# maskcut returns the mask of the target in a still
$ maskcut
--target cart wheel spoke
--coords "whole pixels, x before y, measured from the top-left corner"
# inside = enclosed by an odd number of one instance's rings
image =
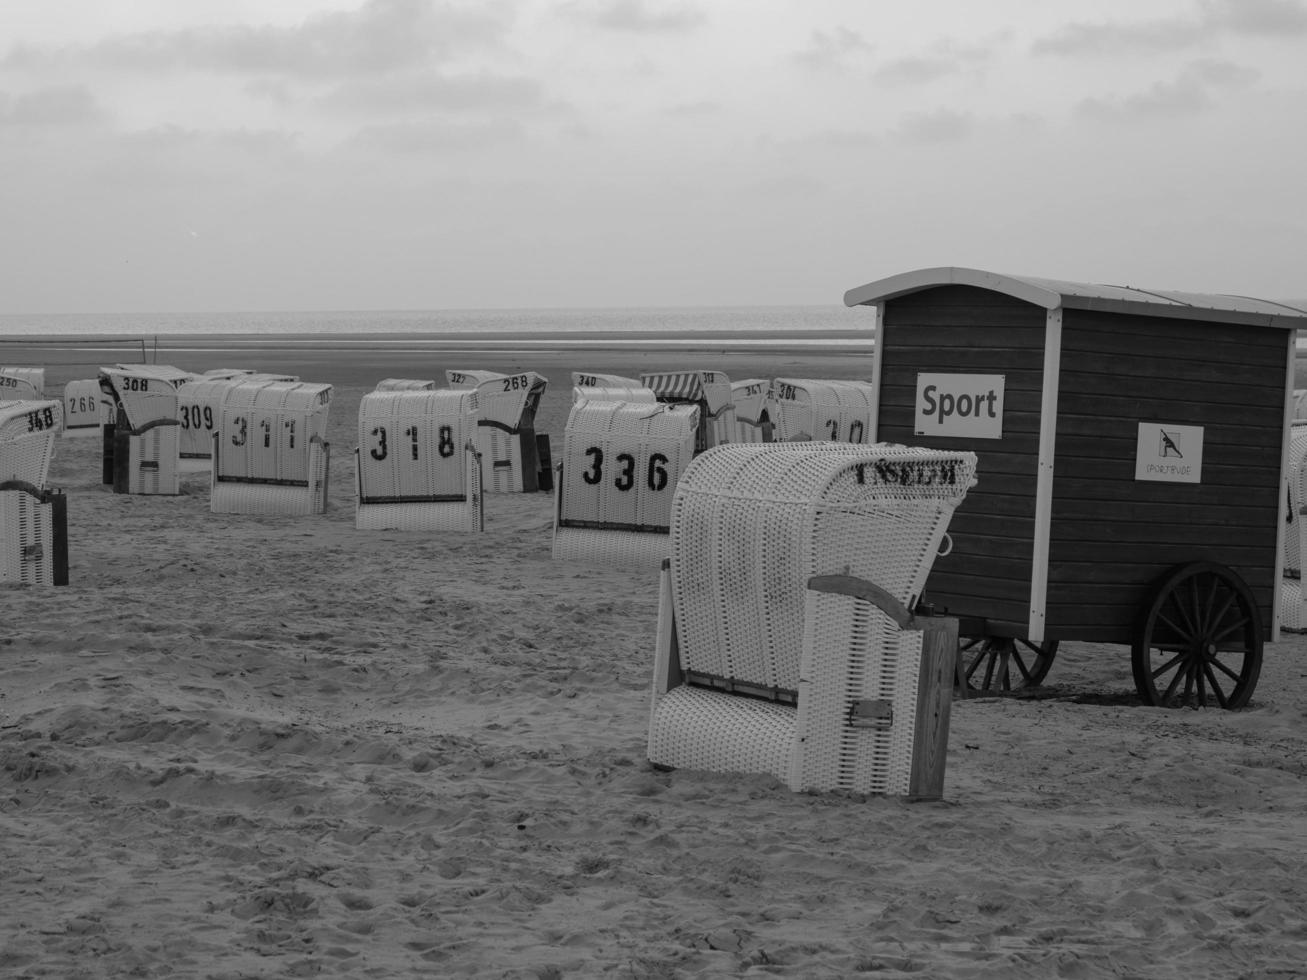
[[[1132,646],[1132,663],[1137,691],[1148,705],[1175,707],[1202,707],[1213,704],[1230,709],[1245,707],[1259,678],[1262,657],[1263,633],[1260,613],[1250,590],[1233,569],[1211,562],[1197,562],[1174,569],[1159,581],[1142,613]]]
[[[1230,624],[1227,628],[1217,631],[1213,631],[1211,637],[1211,641],[1219,647],[1227,640],[1247,627],[1247,619],[1240,619]]]
[[[1184,662],[1185,658],[1182,652],[1180,656],[1176,656],[1156,667],[1152,671],[1151,676],[1155,679],[1175,669]]]
[[[1173,635],[1180,638],[1178,642],[1188,642],[1190,638],[1194,635],[1194,630],[1188,626],[1180,626],[1171,619],[1163,614],[1159,613],[1158,621],[1168,627]]]
[[[1211,662],[1204,665],[1202,676],[1206,678],[1207,685],[1215,696],[1220,707],[1225,708],[1229,708],[1228,698],[1222,688],[1218,679],[1215,675],[1211,668]]]
[[[1208,663],[1218,669],[1230,679],[1238,683],[1240,675],[1224,663],[1218,656],[1212,658]]]
[[[965,640],[959,647],[959,656],[963,658],[963,673],[970,691],[989,693],[1009,692],[1038,686],[1045,678],[1056,654],[1057,640],[1038,643],[1006,637],[984,636]]]

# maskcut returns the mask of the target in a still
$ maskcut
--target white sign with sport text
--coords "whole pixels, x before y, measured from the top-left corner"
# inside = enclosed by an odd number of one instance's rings
[[[1139,422],[1138,426],[1135,480],[1142,481],[1201,483],[1204,427],[1199,426],[1147,422]]]
[[[914,431],[915,435],[960,437],[983,439],[1002,439],[1005,375],[942,374],[924,373],[918,375],[916,398]]]

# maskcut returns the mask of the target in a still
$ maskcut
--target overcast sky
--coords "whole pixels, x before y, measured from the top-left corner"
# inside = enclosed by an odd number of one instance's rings
[[[837,304],[850,286],[926,266],[969,266],[1011,274],[1279,298],[1307,297],[1307,3],[1302,0],[983,0],[146,0],[4,0],[0,23],[0,313]]]

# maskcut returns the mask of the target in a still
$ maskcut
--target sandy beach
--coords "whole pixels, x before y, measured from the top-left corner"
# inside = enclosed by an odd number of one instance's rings
[[[60,589],[0,588],[5,631],[0,648],[0,976],[13,978],[578,977],[1282,978],[1307,976],[1307,637],[1289,634],[1266,648],[1261,680],[1246,711],[1173,711],[1140,705],[1126,647],[1065,643],[1043,687],[1019,696],[955,700],[943,802],[791,792],[771,777],[655,771],[644,758],[658,595],[649,574],[553,561],[549,494],[488,494],[481,535],[356,531],[353,463],[359,399],[384,377],[440,378],[447,369],[535,370],[550,380],[536,423],[561,453],[574,369],[628,374],[673,367],[719,368],[733,378],[868,376],[869,359],[809,351],[633,350],[374,353],[331,351],[203,349],[163,347],[157,360],[195,371],[221,366],[286,371],[332,386],[330,508],[320,516],[293,518],[211,514],[207,473],[185,476],[179,497],[121,496],[102,484],[98,439],[59,442],[49,482],[68,493],[70,584]],[[78,356],[48,369],[49,390],[96,371]]]

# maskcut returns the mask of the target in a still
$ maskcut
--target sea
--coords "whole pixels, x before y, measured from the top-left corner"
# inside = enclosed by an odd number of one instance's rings
[[[862,337],[870,344],[873,318],[871,309],[836,306],[731,307],[563,308],[537,309],[322,311],[308,312],[246,312],[67,314],[0,314],[0,337],[35,338],[261,336],[298,337],[408,337],[554,339],[574,333],[579,341],[602,334],[609,342],[675,335],[691,342],[697,337],[719,342],[736,337],[758,341],[803,339],[819,343]]]

